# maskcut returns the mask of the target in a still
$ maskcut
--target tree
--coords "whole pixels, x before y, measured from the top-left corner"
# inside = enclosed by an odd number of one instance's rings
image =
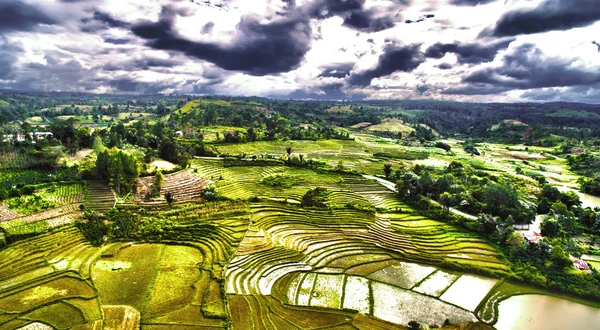
[[[454,196],[447,192],[443,192],[439,197],[439,200],[446,210],[447,214],[449,212],[449,208],[454,204],[455,200]]]
[[[112,223],[110,230],[110,236],[116,238],[132,238],[137,229],[139,221],[137,215],[129,211],[123,210],[119,210],[113,207],[106,215],[107,220]]]
[[[84,236],[92,245],[96,246],[100,246],[103,242],[104,238],[108,233],[108,226],[104,222],[102,218],[94,211],[86,211],[84,214],[84,221],[78,220],[75,225],[81,231]]]
[[[140,163],[134,155],[124,152],[116,148],[113,148],[99,153],[96,161],[95,172],[97,178],[103,180],[109,179],[109,184],[117,191],[118,194],[132,192],[135,188],[135,182],[140,173]]]
[[[576,230],[576,219],[573,212],[569,211],[565,204],[559,201],[552,204],[550,212],[551,214],[565,230],[571,233]]]
[[[167,202],[170,207],[171,205],[175,200],[174,195],[170,192],[166,192],[168,193],[164,193],[166,194],[164,195]]]
[[[435,183],[429,172],[429,170],[424,170],[421,175],[419,179],[419,193],[423,195],[429,196],[435,189],[434,190]]]
[[[522,234],[518,232],[513,230],[507,237],[506,242],[507,247],[508,245],[509,251],[513,256],[525,248],[526,244],[525,238],[524,238]]]
[[[561,270],[565,269],[565,268],[573,265],[573,264],[569,256],[569,255],[564,248],[558,245],[557,246],[553,246],[553,249],[551,255],[551,259],[553,266]]]
[[[311,189],[306,192],[302,199],[301,205],[304,207],[326,207],[326,206],[332,192],[325,188],[321,187],[316,187],[318,188]]]
[[[291,155],[293,151],[292,147],[290,146],[289,145],[286,149],[287,159],[289,164],[291,161]]]
[[[93,144],[91,132],[88,128],[82,126],[78,128],[75,134],[75,138],[76,142],[80,149],[81,148],[88,148],[92,147],[92,142]]]
[[[151,189],[151,192],[150,192],[148,197],[152,198],[160,196],[161,191],[163,182],[164,181],[164,177],[161,171],[158,171],[155,176],[153,182]]]
[[[547,219],[543,221],[542,221],[540,225],[541,232],[542,236],[552,238],[554,238],[562,236],[562,229],[558,221],[554,219]]]
[[[384,166],[383,170],[386,178],[389,178],[390,174],[391,176],[392,170],[392,165],[390,164],[384,164]]]
[[[190,165],[190,161],[191,157],[187,152],[183,152],[178,158],[178,162],[181,167],[182,168],[184,169],[189,167]]]
[[[336,170],[342,172],[345,170],[344,162],[341,158],[336,165]]]
[[[451,150],[451,147],[447,144],[443,142],[439,141],[437,143],[436,141],[435,147],[440,148],[448,152]]]
[[[396,187],[401,197],[412,197],[418,195],[419,181],[419,177],[415,173],[411,172],[407,172],[397,180]]]
[[[248,128],[247,131],[247,140],[250,141],[256,141],[257,137],[257,134],[254,128]]]
[[[175,144],[169,140],[165,140],[161,145],[160,149],[160,153],[159,153],[161,158],[173,163],[177,163],[178,161],[178,153],[176,144]]]
[[[218,199],[219,195],[219,193],[214,186],[209,186],[204,189],[201,194],[204,201],[214,201]]]

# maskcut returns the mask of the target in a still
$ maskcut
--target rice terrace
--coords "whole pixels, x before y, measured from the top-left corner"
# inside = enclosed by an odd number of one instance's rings
[[[590,322],[599,321],[598,250],[598,209],[582,207],[577,186],[587,184],[576,164],[598,157],[593,145],[583,154],[569,155],[572,138],[548,133],[537,140],[522,140],[531,130],[521,122],[503,120],[487,129],[487,139],[458,134],[451,138],[402,117],[382,121],[412,128],[405,137],[393,128],[370,130],[368,125],[331,127],[315,121],[300,131],[293,128],[302,117],[289,106],[303,104],[268,100],[216,99],[208,98],[181,102],[177,97],[157,100],[148,97],[145,107],[158,101],[168,115],[155,114],[137,123],[88,128],[75,121],[56,121],[47,129],[53,137],[5,141],[2,148],[2,187],[0,271],[0,329],[384,329],[399,328],[490,329],[497,323],[504,329],[518,328],[520,312],[504,306],[520,296],[553,298],[549,305],[563,303]],[[348,111],[330,111],[329,102],[306,103],[318,116],[359,121],[362,112],[352,103],[343,107]],[[267,122],[233,135],[229,129],[238,112],[249,114],[254,122]],[[373,102],[365,112],[371,116],[396,116],[389,107]],[[14,122],[4,127],[25,129],[29,124]],[[275,136],[266,127],[278,117]],[[58,135],[74,133],[74,140],[59,140]],[[150,137],[163,139],[155,150]],[[439,127],[452,130],[452,125],[441,122]],[[268,116],[262,108],[276,109]]]
[[[0,330],[305,330],[443,329],[448,330],[600,330],[600,38],[600,7],[597,0],[85,0],[0,0]]]

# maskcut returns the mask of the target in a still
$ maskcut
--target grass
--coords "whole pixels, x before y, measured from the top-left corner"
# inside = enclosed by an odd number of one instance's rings
[[[395,118],[386,118],[379,124],[370,126],[366,128],[367,131],[374,132],[386,132],[394,134],[402,133],[402,136],[406,136],[415,130],[414,128],[407,125],[402,120]]]
[[[164,247],[160,245],[143,244],[128,247],[121,250],[111,258],[104,258],[96,262],[93,268],[92,279],[99,292],[103,305],[128,305],[142,311],[146,300],[146,295],[156,275],[156,267],[160,260],[160,256]]]
[[[130,306],[103,306],[103,312],[104,316],[103,327],[104,330],[136,330],[140,328],[140,316],[139,312]]]
[[[39,321],[49,324],[57,329],[68,329],[77,325],[85,323],[86,321],[84,316],[80,310],[73,306],[62,302],[58,302],[53,304],[42,307],[30,313],[23,316],[24,319]]]
[[[349,107],[351,106],[333,106],[325,111],[328,113],[343,114],[350,114],[354,111]]]
[[[64,276],[52,281],[40,284],[34,287],[30,288],[14,293],[7,297],[0,299],[0,310],[17,313],[21,313],[52,302],[68,298],[78,297],[83,298],[91,298],[95,297],[95,291],[85,282],[73,277]]]
[[[163,257],[158,266],[158,272],[150,293],[148,303],[143,313],[144,318],[162,314],[184,308],[192,299],[195,293],[194,284],[199,280],[201,273],[197,264],[203,260],[202,254],[195,248],[184,246],[175,246],[167,245],[164,249]]]

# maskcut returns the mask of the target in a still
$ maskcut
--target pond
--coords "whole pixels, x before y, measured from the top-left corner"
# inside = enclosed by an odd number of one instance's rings
[[[582,206],[585,207],[592,207],[590,208],[600,207],[600,197],[595,196],[579,192],[577,192],[582,202]]]
[[[559,330],[568,329],[572,330],[597,329],[600,322],[600,309],[549,296],[541,295],[522,295],[518,296],[514,296],[500,303],[499,306],[498,322],[494,325],[496,329],[501,330],[524,329],[532,329]]]
[[[583,193],[577,190],[564,186],[557,186],[558,189],[563,192],[572,191],[576,193],[579,197],[582,203],[582,207],[586,208],[587,207],[593,208],[598,207],[600,207],[600,197],[595,196],[588,194]]]

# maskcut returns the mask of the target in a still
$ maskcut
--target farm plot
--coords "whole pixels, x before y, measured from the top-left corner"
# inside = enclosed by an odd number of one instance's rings
[[[80,260],[85,259],[91,248],[87,245],[79,231],[73,227],[66,227],[60,231],[52,232],[40,235],[36,237],[19,241],[0,251],[0,291],[18,287],[35,280],[40,277],[56,273],[63,272],[72,268],[78,268],[78,263],[80,266]]]
[[[88,184],[87,188],[87,192],[84,198],[84,203],[86,210],[91,210],[95,211],[99,213],[105,213],[114,207],[116,201],[114,192],[112,190],[107,184],[101,182],[93,181]]]
[[[395,259],[432,264],[443,263],[443,258],[413,244],[411,236],[394,232],[384,218],[376,217],[373,213],[348,209],[336,209],[328,211],[298,209],[283,203],[264,203],[252,205],[252,228],[241,243],[240,248],[227,268],[225,285],[228,294],[270,294],[273,284],[280,278],[292,272],[312,270],[330,274],[343,273],[365,274],[380,281],[387,282],[405,288],[411,288],[433,272],[436,268],[398,262],[388,262],[385,266],[368,271],[368,267],[363,270],[357,270],[358,266]]]
[[[72,183],[68,182],[64,182],[62,183],[56,183],[46,184],[37,189],[35,195],[39,195],[44,199],[52,201],[56,206],[61,206],[69,204],[80,204],[83,200],[83,184],[79,182]]]
[[[453,226],[438,221],[427,219],[421,216],[417,216],[409,214],[390,214],[381,215],[385,221],[389,222],[394,232],[404,235],[408,235],[412,244],[419,250],[424,252],[437,259],[441,259],[449,263],[455,263],[466,267],[473,266],[484,268],[493,273],[504,274],[509,270],[508,266],[504,260],[503,256],[493,247],[489,245],[486,241],[473,234],[465,232]]]
[[[146,293],[151,283],[154,279],[156,272],[155,268],[161,257],[164,246],[148,244],[125,246],[119,250],[111,257],[102,258],[95,263],[92,268],[92,280],[97,288],[100,296],[104,305],[127,305],[131,306],[141,312],[146,298]]]
[[[199,176],[189,171],[185,170],[174,173],[165,175],[161,191],[162,193],[170,192],[173,194],[176,201],[187,201],[201,198],[201,194],[204,188],[210,184],[210,181],[206,180]],[[137,192],[135,196],[135,201],[139,203],[144,202],[146,194],[150,192],[154,177],[152,176],[138,179],[137,184]],[[166,203],[165,197],[161,195],[153,202]]]
[[[477,320],[472,313],[434,298],[401,288],[393,284],[382,283],[378,281],[359,276],[349,275],[336,275],[317,273],[295,273],[283,278],[275,286],[273,297],[282,299],[288,304],[296,306],[309,306],[318,308],[355,310],[365,315],[390,322],[399,325],[406,325],[409,321],[414,320],[428,324],[442,324],[447,318],[453,323],[461,323]],[[278,291],[288,287],[282,294]]]
[[[14,219],[0,223],[0,227],[5,230],[9,237],[19,235],[35,234],[43,232],[48,229],[72,223],[81,217],[81,212],[75,204],[67,204],[67,205],[36,213],[22,217],[18,217]]]
[[[52,232],[18,242],[0,251],[0,329],[11,329],[37,322],[42,322],[58,329],[86,326],[94,323],[102,318],[96,290],[80,276],[80,269],[83,261],[89,259],[97,249],[88,246],[76,229],[71,227],[59,232]]]
[[[198,249],[187,246],[173,246],[167,245],[164,250],[163,256],[158,267],[158,271],[142,316],[144,326],[152,325],[179,324],[213,327],[220,327],[223,319],[227,317],[222,298],[221,288],[218,282],[212,278],[210,272],[201,269],[199,265],[203,263],[203,256]]]
[[[496,284],[498,280],[471,275],[463,275],[451,286],[446,291],[440,298],[441,300],[446,301],[470,311],[474,311],[483,299]]]
[[[345,200],[344,194],[352,194],[347,189],[344,193],[337,184],[343,180],[339,175],[332,173],[318,173],[308,169],[294,168],[286,168],[282,166],[236,166],[223,168],[220,178],[216,185],[217,190],[224,196],[233,199],[248,199],[254,196],[286,201],[299,202],[304,194],[310,189],[316,186],[327,187],[337,191],[338,195],[334,195],[334,201],[341,202]],[[283,177],[281,186],[273,186],[265,182],[269,178],[279,175]],[[347,202],[365,203],[360,200],[360,196],[355,196],[347,199]]]
[[[397,211],[412,210],[409,206],[402,202],[396,193],[387,189],[373,180],[368,179],[362,176],[354,175],[345,175],[341,186],[355,193],[368,201],[379,210],[393,212]]]

